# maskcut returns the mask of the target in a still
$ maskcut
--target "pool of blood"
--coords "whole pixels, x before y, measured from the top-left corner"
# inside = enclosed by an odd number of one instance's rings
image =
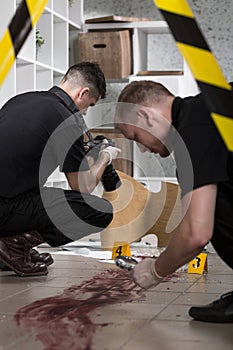
[[[62,350],[66,349],[73,350],[92,350],[93,346],[92,342],[94,333],[101,327],[107,326],[107,323],[99,324],[92,321],[91,316],[95,310],[103,307],[117,303],[130,302],[138,299],[142,297],[144,293],[140,287],[136,286],[131,277],[131,272],[119,269],[110,269],[96,275],[91,279],[82,283],[81,285],[74,285],[64,290],[62,294],[38,300],[19,309],[14,316],[17,325],[23,328],[27,331],[33,331],[36,335],[36,340],[42,343],[45,350]]]

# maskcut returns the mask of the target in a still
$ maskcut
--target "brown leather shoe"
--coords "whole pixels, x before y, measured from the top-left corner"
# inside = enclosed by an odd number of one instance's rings
[[[36,231],[30,231],[28,232],[27,232],[22,235],[25,239],[27,243],[29,250],[30,248],[30,253],[31,261],[36,263],[38,262],[46,264],[48,266],[52,264],[54,262],[52,257],[51,254],[47,253],[40,253],[36,250],[31,248],[38,246],[40,244],[45,242],[38,232]]]
[[[30,253],[30,249],[28,246],[28,239],[25,238],[25,235],[19,235],[17,236],[1,238],[0,241],[0,260],[17,274],[20,276],[32,276],[45,275],[48,273],[47,266],[44,264],[36,263],[31,261]]]
[[[45,242],[43,238],[42,238],[38,232],[39,231],[29,231],[27,232],[22,234],[16,237],[24,237],[25,241],[26,239],[25,245],[26,243],[28,247],[32,248],[39,245],[40,244]]]
[[[39,253],[38,251],[34,249],[30,249],[30,252],[29,252],[31,260],[34,263],[42,263],[46,265],[46,266],[50,266],[54,261],[51,255],[52,254],[46,253],[48,252],[43,253]],[[5,271],[11,271],[12,269],[8,266],[4,264],[4,263],[0,261],[0,270]]]
[[[39,262],[43,263],[47,266],[52,265],[54,261],[50,253],[44,252],[46,253],[40,253],[35,249],[31,249],[30,252],[31,261],[36,263]]]

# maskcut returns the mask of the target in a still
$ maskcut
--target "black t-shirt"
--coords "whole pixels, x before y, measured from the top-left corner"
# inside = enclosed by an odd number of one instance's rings
[[[88,163],[84,160],[85,153],[83,145],[83,133],[82,126],[83,118],[71,98],[61,89],[57,87],[53,87],[50,91],[32,92],[24,93],[16,96],[11,99],[4,105],[0,111],[0,196],[10,198],[27,191],[43,186],[50,174],[59,166],[61,171],[78,171],[82,161],[82,170],[88,170]]]
[[[184,164],[179,147],[174,152],[177,165],[177,175],[182,191],[182,195],[192,190],[207,184],[223,182],[229,180],[229,172],[228,163],[231,156],[226,147],[209,113],[202,94],[196,96],[184,98],[176,97],[173,103],[172,110],[172,124],[178,132],[187,148],[191,161],[193,173],[193,178],[190,182],[190,172]]]

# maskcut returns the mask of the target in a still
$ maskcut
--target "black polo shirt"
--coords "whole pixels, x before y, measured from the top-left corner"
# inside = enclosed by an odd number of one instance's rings
[[[59,166],[61,171],[79,171],[81,163],[85,155],[83,144],[82,116],[78,111],[71,98],[61,89],[57,87],[53,87],[50,91],[30,92],[21,94],[14,97],[5,104],[0,111],[0,196],[10,198],[27,191],[37,188],[45,183],[49,175]],[[88,169],[88,165],[85,161],[82,170]]]
[[[207,184],[223,182],[229,179],[228,161],[230,155],[209,113],[202,94],[197,95],[197,96],[184,98],[176,97],[173,103],[172,110],[172,124],[178,132],[188,150],[192,165],[193,171],[193,186],[186,180],[190,176],[184,166],[182,169],[183,161],[178,148],[174,152],[177,165],[177,175],[182,191],[182,195],[192,190]]]

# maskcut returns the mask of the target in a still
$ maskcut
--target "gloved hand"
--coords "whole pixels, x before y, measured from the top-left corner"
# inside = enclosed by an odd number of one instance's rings
[[[159,276],[156,271],[155,268],[155,259],[151,258],[146,258],[136,265],[133,270],[133,278],[134,282],[142,288],[147,289],[151,287],[153,287],[159,284],[163,278],[163,277]]]
[[[109,154],[110,158],[109,163],[108,161],[108,166],[112,161],[112,160],[117,158],[119,153],[122,151],[118,148],[111,146],[109,146],[105,148],[98,153],[101,154],[103,152],[107,152]]]

